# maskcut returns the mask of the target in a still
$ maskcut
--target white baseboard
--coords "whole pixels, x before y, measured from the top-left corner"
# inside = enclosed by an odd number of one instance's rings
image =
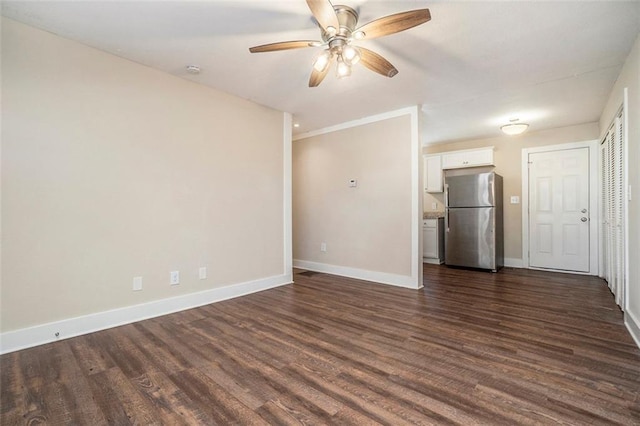
[[[369,281],[401,287],[415,289],[422,287],[422,283],[417,287],[411,276],[407,276],[348,267],[294,259],[293,263],[294,267],[307,270],[326,273]]]
[[[292,274],[287,274],[281,275],[178,296],[174,297],[82,316],[39,325],[0,334],[0,354],[7,353],[31,347],[98,331],[139,321],[245,295],[292,283]]]
[[[504,258],[504,266],[507,267],[520,268],[524,268],[523,259],[513,258]]]
[[[624,322],[628,330],[639,349],[640,347],[640,322],[628,309],[624,314]]]

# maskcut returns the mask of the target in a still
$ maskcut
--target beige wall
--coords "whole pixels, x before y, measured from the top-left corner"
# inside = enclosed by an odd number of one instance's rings
[[[398,117],[298,140],[293,143],[293,259],[400,275],[410,276],[412,255],[411,244],[411,124],[409,114]],[[358,185],[355,189],[348,186],[349,179],[357,179]],[[327,252],[320,252],[321,242],[327,243]]]
[[[518,260],[522,259],[522,219],[521,204],[513,205],[509,203],[510,197],[514,195],[522,197],[522,179],[521,164],[522,149],[548,145],[562,144],[566,143],[593,140],[598,139],[598,122],[535,132],[528,132],[521,135],[512,137],[504,136],[493,138],[456,142],[425,147],[423,150],[424,154],[492,146],[495,147],[494,155],[495,169],[496,173],[502,175],[504,180],[504,212],[505,258]],[[443,194],[424,194],[424,211],[431,211],[432,202],[437,202],[440,210],[444,210],[444,203]]]
[[[636,327],[640,327],[640,166],[640,35],[638,37],[613,88],[600,120],[600,129],[602,138],[623,102],[624,87],[628,89],[627,121],[628,131],[628,183],[632,189],[632,198],[629,202],[628,210],[629,262],[629,276],[628,309],[627,314],[632,314]]]
[[[1,331],[6,331],[213,288],[284,274],[283,117],[282,113],[69,41],[10,20],[2,19],[2,250]],[[169,287],[169,271],[180,270],[181,285]],[[143,276],[143,291],[132,293],[132,277]],[[198,280],[198,267],[208,266],[208,280]]]

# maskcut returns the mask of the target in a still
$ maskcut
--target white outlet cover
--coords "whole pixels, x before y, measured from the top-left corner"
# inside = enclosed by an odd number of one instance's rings
[[[200,267],[199,270],[199,279],[202,280],[207,278],[207,268],[205,267]]]
[[[180,280],[179,275],[179,271],[172,271],[170,274],[170,285],[175,285],[179,284]]]
[[[322,242],[320,248],[321,252],[325,252],[327,251],[327,247],[326,243]]]
[[[513,204],[519,204],[520,202],[520,197],[518,196],[511,196],[510,199],[510,203]]]
[[[139,277],[134,277],[133,280],[133,291],[141,291],[142,289],[142,278],[141,276]]]

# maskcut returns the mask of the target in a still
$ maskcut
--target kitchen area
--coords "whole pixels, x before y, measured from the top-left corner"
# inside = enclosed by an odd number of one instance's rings
[[[503,194],[502,177],[494,172],[494,147],[463,150],[424,155],[424,190],[426,195],[423,217],[423,262],[433,264],[444,264],[448,266],[482,269],[497,272],[504,264],[503,223],[502,202]]]

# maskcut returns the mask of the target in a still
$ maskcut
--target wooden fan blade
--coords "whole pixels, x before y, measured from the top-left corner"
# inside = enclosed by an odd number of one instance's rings
[[[251,53],[267,52],[285,50],[301,48],[316,46],[320,42],[313,40],[298,40],[296,41],[292,41],[280,42],[268,44],[252,47],[249,49]]]
[[[379,37],[403,31],[422,24],[429,21],[431,17],[429,9],[419,9],[391,15],[372,21],[355,30],[354,33],[363,31],[365,40]]]
[[[393,77],[398,74],[398,70],[388,61],[380,55],[370,50],[366,49],[362,47],[357,47],[360,52],[360,62],[366,67],[373,71],[389,78]]]
[[[308,6],[316,20],[325,31],[330,32],[326,29],[332,26],[337,32],[340,28],[339,21],[332,4],[329,0],[307,0]]]
[[[317,87],[323,80],[328,73],[328,72],[332,65],[333,59],[334,58],[332,58],[323,71],[318,71],[314,68],[313,67],[312,72],[309,81],[309,87]]]

